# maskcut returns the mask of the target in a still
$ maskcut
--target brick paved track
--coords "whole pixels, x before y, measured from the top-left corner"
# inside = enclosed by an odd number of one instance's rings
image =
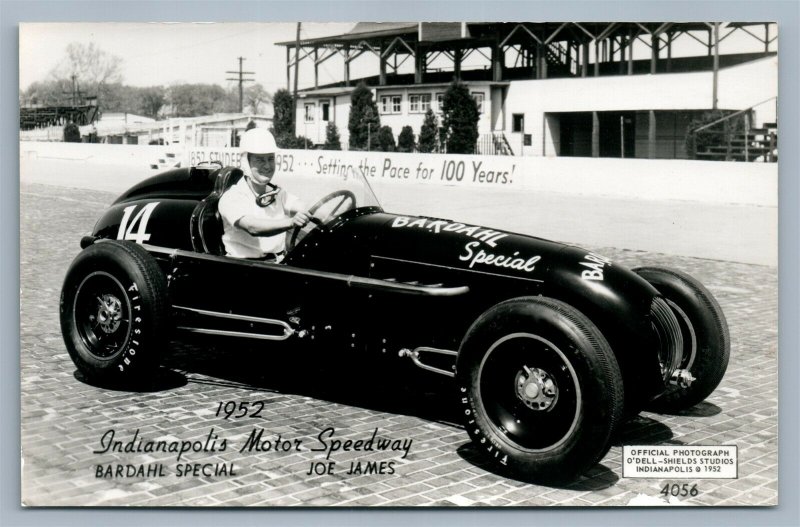
[[[566,488],[541,487],[495,475],[483,464],[458,422],[449,385],[412,368],[387,373],[380,364],[368,364],[369,376],[330,360],[314,361],[288,347],[273,347],[274,355],[237,343],[213,340],[173,342],[164,360],[166,368],[150,390],[142,392],[102,389],[81,381],[63,345],[57,316],[60,287],[69,262],[79,252],[78,241],[114,197],[108,193],[23,184],[21,191],[21,407],[23,458],[22,497],[26,505],[361,506],[480,506],[613,505],[667,503],[658,494],[666,481],[683,483],[692,480],[621,479],[622,444],[737,444],[739,448],[739,480],[698,480],[698,497],[673,499],[672,503],[706,505],[777,504],[777,272],[775,268],[606,248],[592,248],[626,265],[661,264],[686,270],[707,285],[722,305],[731,328],[732,362],[719,390],[688,414],[671,416],[646,413],[626,424],[606,458],[583,478]],[[387,452],[337,452],[337,474],[305,477],[310,462],[325,457],[321,451],[238,453],[254,425],[265,429],[264,438],[301,439],[306,446],[318,445],[314,438],[327,427],[335,427],[335,438],[368,439],[377,426],[379,438],[414,439],[408,457]],[[232,443],[225,452],[185,454],[189,462],[234,463],[235,477],[177,477],[174,453],[94,453],[104,432],[113,428],[126,443],[138,428],[142,438],[156,440],[204,441],[210,430]],[[166,477],[96,479],[95,465],[112,463],[135,464],[164,463]],[[251,401],[265,400],[263,419],[225,420],[214,415],[221,401]],[[395,475],[344,475],[353,460],[394,462]]]

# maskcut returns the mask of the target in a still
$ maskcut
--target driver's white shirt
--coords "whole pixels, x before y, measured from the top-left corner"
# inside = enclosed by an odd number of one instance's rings
[[[243,176],[239,181],[225,192],[218,202],[218,209],[222,219],[224,232],[222,240],[228,255],[240,258],[258,258],[270,254],[277,254],[285,251],[285,232],[270,236],[253,236],[241,228],[235,226],[236,222],[244,216],[255,216],[268,219],[282,219],[288,217],[287,210],[301,210],[301,205],[299,199],[281,189],[273,203],[265,207],[257,206],[256,197]]]

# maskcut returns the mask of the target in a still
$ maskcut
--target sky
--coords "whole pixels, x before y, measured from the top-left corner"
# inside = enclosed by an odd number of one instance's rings
[[[286,52],[284,47],[274,45],[275,42],[295,40],[296,23],[30,23],[20,25],[20,87],[23,91],[34,82],[48,79],[50,73],[64,57],[67,45],[73,42],[93,43],[102,50],[121,59],[121,70],[124,84],[136,86],[168,85],[175,83],[207,83],[225,86],[234,85],[225,79],[235,76],[225,72],[238,70],[238,56],[244,57],[243,70],[254,72],[253,78],[271,93],[286,86]],[[342,33],[352,28],[353,23],[302,23],[301,38],[310,38]],[[332,60],[320,66],[320,84],[341,80],[342,74],[338,62]],[[313,73],[305,75],[301,67],[300,88],[313,84]]]

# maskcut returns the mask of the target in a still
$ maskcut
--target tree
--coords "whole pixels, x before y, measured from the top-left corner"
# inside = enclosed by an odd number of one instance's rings
[[[64,88],[59,81],[51,80],[46,81],[38,81],[31,84],[21,95],[20,106],[31,105],[54,106],[66,101],[70,96],[64,93]]]
[[[138,108],[138,112],[145,116],[157,119],[159,112],[166,102],[166,92],[164,88],[159,86],[149,87],[141,88],[138,95],[139,101]]]
[[[169,97],[173,116],[178,117],[191,117],[203,115],[208,115],[222,111],[229,111],[232,104],[238,108],[238,100],[232,101],[230,95],[220,85],[196,84],[177,84],[169,87]]]
[[[378,135],[378,139],[379,145],[381,150],[385,152],[392,152],[396,150],[395,140],[394,137],[393,132],[390,126],[382,126],[379,131]]]
[[[72,92],[74,78],[74,86],[83,96],[94,95],[98,97],[98,107],[101,111],[107,109],[105,100],[109,94],[108,89],[109,85],[122,82],[121,69],[122,59],[117,56],[109,54],[97,47],[94,43],[84,44],[75,42],[68,45],[65,51],[66,55],[50,73],[52,79],[61,84],[63,91]]]
[[[380,127],[380,121],[377,106],[373,98],[372,92],[364,83],[360,83],[351,95],[351,105],[348,124],[350,149],[358,150],[375,149],[379,144],[377,138]],[[370,143],[367,146],[368,138]]]
[[[244,89],[244,97],[245,107],[249,109],[252,114],[259,114],[261,111],[263,106],[271,101],[271,97],[261,84],[255,84]]]
[[[438,121],[432,109],[428,109],[425,115],[423,123],[420,131],[418,148],[421,153],[430,153],[437,150],[437,143]]]
[[[273,98],[274,116],[273,122],[274,134],[276,137],[286,135],[295,136],[295,103],[294,98],[288,90],[280,89],[275,94]]]
[[[478,127],[479,113],[477,103],[470,94],[467,86],[460,82],[454,81],[450,85],[444,95],[442,107],[443,114],[442,125],[444,129],[446,149],[448,153],[471,154],[475,152],[478,136]]]
[[[397,148],[398,152],[413,152],[415,145],[414,135],[413,130],[411,126],[406,125],[402,128],[400,133],[398,137]]]
[[[341,142],[340,137],[337,126],[332,121],[327,124],[326,130],[326,141],[324,145],[324,150],[341,150]]]

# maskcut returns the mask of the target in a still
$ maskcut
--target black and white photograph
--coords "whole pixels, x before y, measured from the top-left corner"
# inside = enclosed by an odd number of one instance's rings
[[[509,508],[530,507],[771,507],[779,504],[778,471],[778,23],[755,19],[694,21],[316,22],[28,22],[19,24],[20,377],[21,499],[23,507]]]

